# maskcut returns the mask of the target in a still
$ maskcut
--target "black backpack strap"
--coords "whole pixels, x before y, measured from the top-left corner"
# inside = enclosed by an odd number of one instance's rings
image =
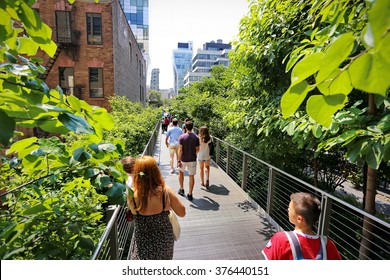
[[[287,237],[290,244],[291,249],[294,261],[295,260],[302,260],[303,258],[303,256],[299,241],[298,242],[298,238],[294,232],[290,231],[286,231],[285,233]]]
[[[162,211],[166,210],[165,209],[166,204],[165,197],[166,195],[165,190],[165,186],[162,191],[162,195],[163,193],[162,198],[162,202],[163,206]]]
[[[135,209],[137,208],[134,196],[132,198],[134,206],[134,210]],[[138,210],[136,210],[136,213],[139,214]]]

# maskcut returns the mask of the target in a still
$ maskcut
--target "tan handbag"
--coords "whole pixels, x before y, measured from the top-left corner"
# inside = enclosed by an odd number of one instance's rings
[[[180,236],[181,228],[177,217],[175,213],[171,208],[169,211],[169,219],[172,225],[173,233],[175,241],[177,241],[178,240]]]
[[[176,241],[179,239],[181,231],[180,223],[179,222],[177,216],[174,211],[175,210],[171,209],[169,211],[169,215],[168,215],[170,222],[172,226],[174,238],[175,242]],[[169,193],[167,192],[168,200],[170,205],[170,202]]]

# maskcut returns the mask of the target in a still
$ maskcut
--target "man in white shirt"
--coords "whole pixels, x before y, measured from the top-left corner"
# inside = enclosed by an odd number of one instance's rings
[[[170,160],[171,174],[175,173],[174,166],[174,157],[176,153],[176,161],[178,158],[178,151],[179,143],[178,139],[183,133],[182,129],[178,127],[178,121],[176,118],[172,120],[172,128],[170,128],[166,134],[166,138],[165,139],[166,145],[169,149],[170,153]]]

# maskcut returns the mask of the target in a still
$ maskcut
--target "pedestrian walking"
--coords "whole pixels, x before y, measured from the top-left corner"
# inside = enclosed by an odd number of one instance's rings
[[[178,161],[179,136],[180,137],[183,133],[182,129],[178,126],[178,121],[177,119],[173,119],[172,123],[172,127],[170,128],[166,134],[165,142],[167,147],[169,148],[170,158],[170,162],[171,174],[175,174],[174,163],[174,158],[176,154],[176,161]],[[176,166],[178,165],[177,163]]]
[[[134,218],[134,231],[130,247],[130,252],[131,260],[169,260],[173,258],[174,244],[174,237],[172,225],[169,219],[169,210],[171,209],[180,217],[184,217],[186,213],[185,207],[171,187],[166,186],[156,161],[152,156],[144,156],[137,159],[134,166],[134,196],[128,199],[128,203],[131,209],[135,213]]]
[[[199,151],[197,156],[199,164],[201,185],[207,188],[209,188],[210,169],[210,162],[211,160],[209,144],[213,141],[212,140],[208,130],[207,126],[202,126],[199,130],[198,136],[199,138],[200,144]]]
[[[180,195],[184,196],[184,186],[183,188],[184,180],[184,172],[187,170],[189,178],[189,189],[187,197],[191,202],[193,199],[193,192],[195,181],[194,177],[196,173],[197,161],[197,155],[199,151],[199,145],[200,145],[198,136],[192,132],[193,128],[193,124],[192,121],[188,121],[185,123],[186,129],[186,133],[182,134],[179,138],[178,162],[179,176],[179,183],[180,187],[179,192]]]

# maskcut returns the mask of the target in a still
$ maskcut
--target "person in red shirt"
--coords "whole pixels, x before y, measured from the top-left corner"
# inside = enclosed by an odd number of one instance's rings
[[[317,235],[313,232],[313,227],[318,221],[321,211],[321,203],[313,194],[302,192],[291,194],[288,211],[289,221],[295,226],[294,231],[289,232],[285,231],[275,233],[262,252],[267,260],[283,260],[314,259],[341,260],[341,257],[336,246],[333,241],[326,237]]]

